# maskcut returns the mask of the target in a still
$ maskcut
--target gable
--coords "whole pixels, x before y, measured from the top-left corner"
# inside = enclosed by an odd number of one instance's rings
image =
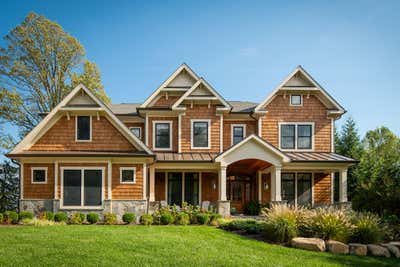
[[[65,105],[66,107],[81,106],[92,106],[99,107],[99,105],[89,96],[83,91],[82,91],[76,95]]]
[[[282,85],[282,87],[315,87],[313,83],[306,77],[300,72],[298,72],[292,76],[289,80]]]
[[[163,87],[166,88],[187,88],[189,89],[196,81],[196,79],[191,75],[190,75],[186,69],[183,69],[181,72],[168,83]]]

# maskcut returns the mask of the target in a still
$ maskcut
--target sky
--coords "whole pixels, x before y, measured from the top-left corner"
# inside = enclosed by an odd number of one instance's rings
[[[348,112],[336,125],[340,126],[349,115],[356,120],[362,137],[367,131],[384,125],[400,136],[400,92],[396,80],[400,75],[400,1],[177,1],[30,1],[0,1],[0,35],[4,36],[23,20],[30,10],[58,23],[70,34],[78,39],[85,48],[87,58],[99,66],[106,92],[114,103],[142,102],[183,62],[187,63],[195,72],[202,76],[227,100],[244,100],[260,102],[298,65],[302,65]],[[1,39],[0,47],[6,43]]]

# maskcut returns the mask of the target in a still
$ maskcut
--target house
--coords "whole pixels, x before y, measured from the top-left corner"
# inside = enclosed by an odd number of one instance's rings
[[[142,103],[105,105],[82,85],[76,86],[7,156],[20,162],[21,182],[20,209],[37,212],[45,210],[56,211],[84,211],[113,212],[120,215],[125,212],[145,213],[160,201],[178,205],[184,202],[201,206],[213,205],[221,215],[229,215],[231,207],[241,212],[248,201],[255,200],[263,203],[284,201],[296,205],[329,205],[333,203],[333,173],[339,173],[340,202],[347,202],[347,169],[356,161],[334,153],[334,122],[345,113],[345,109],[303,69],[300,65],[274,90],[260,103],[227,100],[203,78],[199,77],[189,66],[183,64]]]

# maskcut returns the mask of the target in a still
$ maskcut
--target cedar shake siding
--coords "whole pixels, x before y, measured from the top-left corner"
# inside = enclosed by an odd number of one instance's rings
[[[213,152],[217,153],[220,152],[220,116],[216,114],[216,106],[214,105],[208,107],[208,105],[193,105],[193,107],[187,104],[185,114],[182,118],[181,133],[182,137],[181,142],[181,148],[182,152]],[[199,119],[210,120],[211,124],[210,129],[211,129],[210,138],[210,149],[191,149],[191,139],[192,135],[191,130],[191,119]]]
[[[23,175],[23,183],[24,185],[23,190],[23,194],[25,199],[50,199],[54,198],[54,164],[30,164],[26,163],[28,164],[24,164]],[[36,168],[34,167],[41,168],[47,168],[47,182],[42,184],[38,184],[32,183],[32,168]]]
[[[75,141],[75,116],[71,116],[69,121],[66,116],[63,116],[28,150],[35,151],[121,151],[132,152],[137,150],[105,117],[101,116],[99,120],[97,120],[96,116],[92,116],[92,141],[84,142]]]
[[[315,173],[314,176],[314,203],[315,205],[324,204],[330,204],[331,202],[331,176],[330,174],[320,173]]]
[[[254,120],[249,119],[248,121],[238,120],[233,121],[229,120],[229,121],[224,118],[223,125],[224,123],[223,132],[223,149],[226,150],[230,147],[232,146],[232,125],[235,124],[244,124],[246,128],[246,135],[243,137],[245,138],[250,135],[253,134],[257,134],[257,122]]]
[[[278,95],[265,107],[268,111],[265,116],[262,117],[262,137],[274,146],[279,148],[279,135],[278,122],[314,122],[314,151],[319,152],[331,152],[331,120],[327,118],[327,109],[316,96],[310,95],[308,98],[307,95],[303,95],[303,106],[290,106],[290,95],[286,95],[285,99],[283,95]]]
[[[143,164],[112,164],[112,199],[121,200],[136,200],[143,199]],[[136,178],[135,183],[131,184],[120,183],[120,167],[136,167]]]
[[[155,139],[154,135],[153,130],[154,121],[164,122],[168,122],[172,121],[171,129],[172,133],[172,143],[171,147],[172,149],[167,151],[174,152],[178,152],[178,118],[176,117],[149,117],[148,120],[149,125],[148,126],[149,135],[148,136],[148,145],[151,149],[156,151],[157,150],[154,146],[153,142],[153,138]]]
[[[178,95],[168,95],[168,99],[165,94],[160,97],[160,98],[156,100],[152,106],[153,107],[171,107],[181,96],[182,95],[176,96]]]

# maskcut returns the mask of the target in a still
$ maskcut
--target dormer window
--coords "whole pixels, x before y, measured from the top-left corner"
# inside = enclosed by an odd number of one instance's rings
[[[293,106],[302,106],[303,102],[302,101],[302,95],[290,95],[290,105]]]
[[[90,116],[77,116],[76,119],[76,141],[91,141],[91,127],[92,121]]]

